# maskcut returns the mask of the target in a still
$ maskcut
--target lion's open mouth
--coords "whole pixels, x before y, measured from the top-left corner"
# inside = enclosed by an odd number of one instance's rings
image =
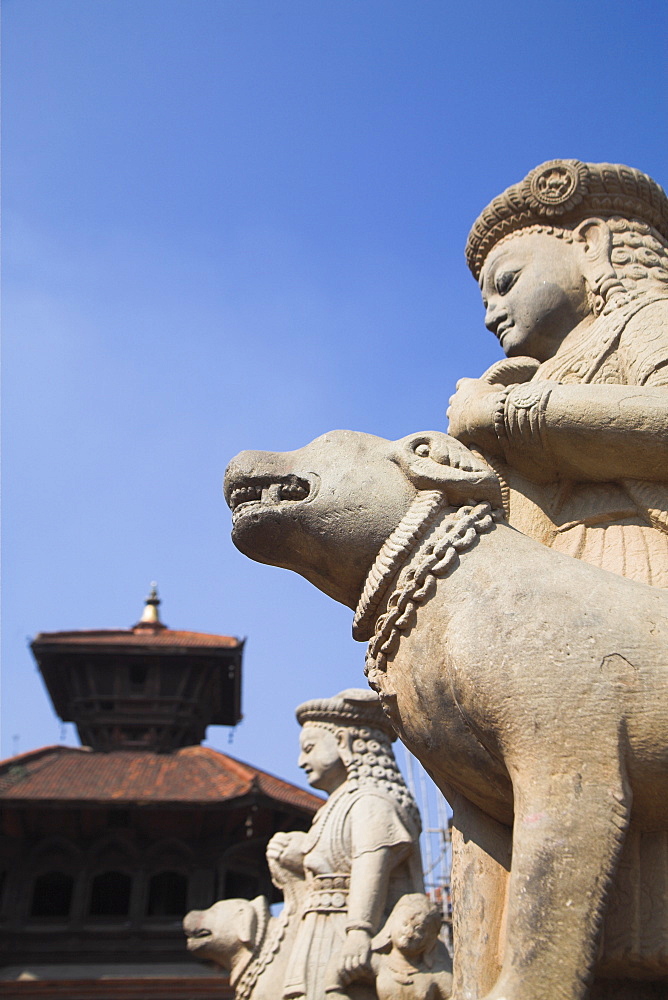
[[[189,939],[197,939],[211,937],[212,935],[212,931],[206,928],[201,928],[194,931],[189,931],[187,935]]]
[[[260,507],[272,507],[279,504],[303,502],[314,497],[316,486],[316,476],[311,480],[294,475],[289,475],[279,478],[262,477],[246,478],[238,481],[229,492],[227,500],[235,518],[245,512]]]

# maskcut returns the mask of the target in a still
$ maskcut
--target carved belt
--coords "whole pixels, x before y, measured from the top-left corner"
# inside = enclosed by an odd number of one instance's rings
[[[315,876],[303,912],[314,912],[329,913],[338,912],[345,913],[347,909],[350,880],[349,875],[336,873]]]

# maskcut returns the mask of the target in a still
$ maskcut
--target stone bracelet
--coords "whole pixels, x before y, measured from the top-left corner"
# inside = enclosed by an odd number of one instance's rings
[[[346,933],[352,930],[359,930],[364,931],[370,935],[373,935],[374,927],[369,921],[348,921],[345,926]]]

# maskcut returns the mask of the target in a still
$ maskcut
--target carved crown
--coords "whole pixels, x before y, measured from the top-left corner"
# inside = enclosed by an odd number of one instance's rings
[[[487,255],[493,246],[509,233],[535,225],[550,225],[569,226],[591,216],[604,217],[613,215],[638,219],[655,228],[664,239],[668,241],[668,199],[663,189],[647,175],[631,167],[604,163],[585,163],[572,159],[547,161],[536,167],[520,182],[508,188],[485,208],[473,225],[467,241],[466,256],[468,265],[477,280]]]
[[[367,689],[347,689],[332,697],[320,699],[314,699],[301,704],[296,710],[297,721],[303,726],[309,722],[322,722],[340,726],[366,726],[382,731],[392,740],[396,739],[396,733],[383,711],[378,695]]]

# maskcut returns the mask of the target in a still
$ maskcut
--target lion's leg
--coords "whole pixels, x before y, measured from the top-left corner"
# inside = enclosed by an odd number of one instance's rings
[[[476,1000],[494,985],[500,970],[500,937],[511,854],[511,830],[486,815],[472,803],[460,796],[450,796],[453,809],[452,860],[453,931],[454,951],[453,976],[453,994],[462,1000]]]
[[[485,1000],[581,1000],[585,998],[607,894],[628,825],[631,795],[617,763],[618,749],[600,738],[597,758],[580,761],[564,758],[554,762],[560,771],[546,776],[524,771],[513,780],[515,791],[515,815],[512,864],[508,896],[505,948],[501,976]]]

